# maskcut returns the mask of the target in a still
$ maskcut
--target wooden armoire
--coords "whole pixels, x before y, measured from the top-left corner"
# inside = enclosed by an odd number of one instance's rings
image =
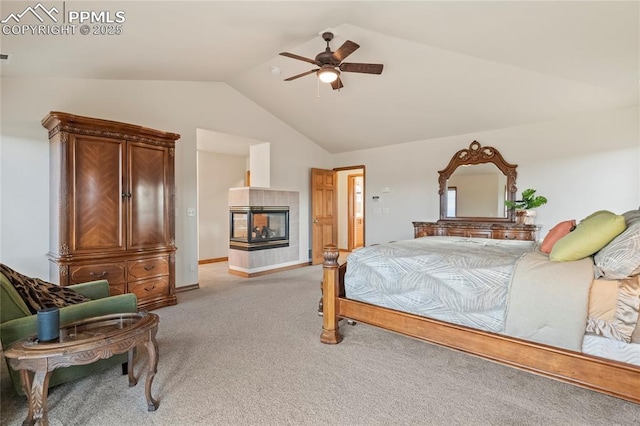
[[[50,143],[50,241],[51,279],[63,286],[100,279],[108,279],[111,294],[136,293],[139,308],[149,310],[177,303],[175,292],[175,265],[174,160],[175,142],[181,135],[129,124],[81,116],[60,112],[51,112],[41,122],[47,130]]]

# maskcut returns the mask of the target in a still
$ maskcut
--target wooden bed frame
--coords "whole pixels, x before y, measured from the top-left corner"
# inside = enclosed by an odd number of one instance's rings
[[[335,245],[324,246],[324,257],[322,286],[323,294],[322,299],[323,329],[320,342],[328,344],[338,344],[342,339],[339,327],[339,319],[347,319],[367,324],[477,356],[500,363],[593,390],[640,404],[640,367],[506,336],[499,334],[487,332],[376,306],[346,298],[344,290],[344,275],[346,271],[346,264],[338,265],[339,252]]]

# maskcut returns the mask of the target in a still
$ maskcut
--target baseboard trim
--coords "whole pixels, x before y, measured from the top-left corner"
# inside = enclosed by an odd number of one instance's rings
[[[249,278],[261,276],[284,271],[305,267],[311,265],[310,261],[304,262],[299,264],[263,271],[252,273],[248,273],[246,272],[229,269],[228,272],[233,275],[239,276],[245,278]]]
[[[199,283],[197,283],[193,284],[184,286],[177,287],[175,288],[175,292],[178,293],[186,291],[195,290],[200,288]]]
[[[228,257],[222,257],[220,258],[215,258],[199,260],[198,263],[199,265],[213,263],[223,262],[228,261]]]

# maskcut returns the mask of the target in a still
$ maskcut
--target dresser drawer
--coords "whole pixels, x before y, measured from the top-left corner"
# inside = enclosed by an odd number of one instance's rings
[[[417,238],[429,236],[433,236],[437,235],[437,229],[432,227],[422,226],[415,226],[414,229],[414,238]]]
[[[492,238],[492,233],[489,229],[489,231],[485,230],[481,230],[471,229],[472,230],[468,230],[468,232],[466,236],[476,238]]]
[[[445,230],[447,236],[467,237],[480,238],[492,238],[492,232],[489,230],[476,229],[454,228],[449,228]]]
[[[468,230],[462,229],[455,229],[451,228],[453,229],[445,229],[444,235],[447,236],[466,237],[468,236],[467,231]]]
[[[128,280],[130,281],[168,275],[169,273],[169,267],[168,256],[150,258],[133,261],[128,261]]]
[[[535,236],[533,235],[531,231],[502,230],[493,230],[493,239],[514,240],[518,240],[531,241],[535,240]]]
[[[142,299],[155,296],[169,295],[169,276],[164,276],[133,282],[129,282],[129,292],[135,294],[138,299]]]
[[[110,285],[120,284],[124,284],[125,278],[125,265],[123,261],[118,263],[106,263],[82,265],[74,265],[70,266],[69,270],[70,284],[75,284],[84,283],[90,281],[100,280],[104,279],[108,281]]]

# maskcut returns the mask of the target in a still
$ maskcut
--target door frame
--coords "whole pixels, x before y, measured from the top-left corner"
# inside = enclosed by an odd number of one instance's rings
[[[362,175],[362,182],[363,190],[362,188],[363,202],[363,247],[366,246],[366,169],[365,165],[354,165],[352,166],[340,167],[332,169],[336,172],[347,171],[358,171],[354,174]],[[347,189],[346,194],[347,200],[347,213],[346,211],[347,221],[349,220],[349,215],[348,208],[349,203],[348,184],[348,176],[347,179]],[[347,225],[348,241],[351,237],[349,230],[348,221]],[[351,244],[348,243],[347,250],[351,249]],[[338,222],[336,226],[340,226],[342,224]],[[338,218],[340,217],[340,214],[337,214]]]
[[[348,210],[347,215],[348,227],[347,225],[348,239],[347,250],[352,252],[355,247],[355,195],[356,197],[355,188],[355,182],[356,178],[361,177],[362,179],[362,203],[363,207],[362,214],[362,241],[364,246],[365,213],[364,208],[364,174],[362,173],[347,174],[347,192]]]

